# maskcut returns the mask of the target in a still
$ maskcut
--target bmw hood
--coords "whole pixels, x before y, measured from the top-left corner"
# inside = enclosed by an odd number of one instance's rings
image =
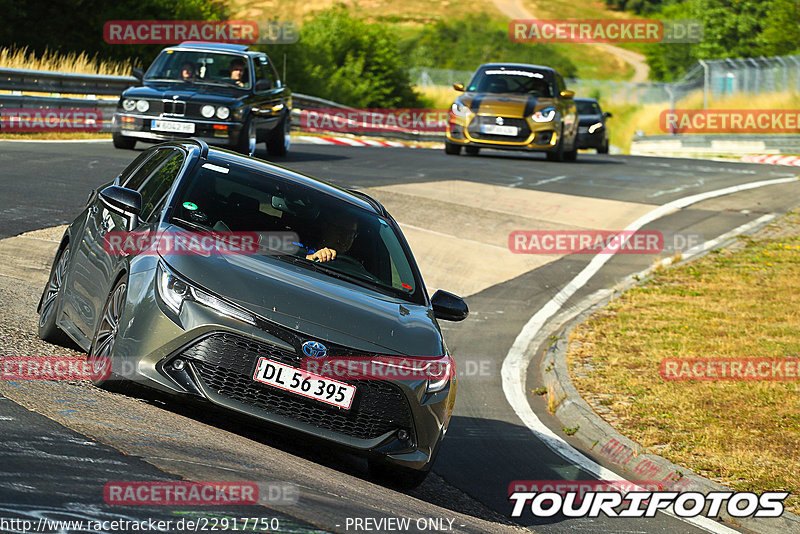
[[[187,254],[183,255],[170,255],[163,258],[172,270],[189,281],[281,326],[319,340],[346,346],[356,350],[374,353],[417,356],[441,356],[444,351],[442,336],[429,308],[379,293],[278,259],[244,255],[205,255]]]
[[[172,83],[160,83],[131,88],[123,92],[122,98],[159,100],[163,99],[170,100],[176,99],[188,102],[197,102],[217,104],[221,105],[234,103],[241,98],[242,92],[234,88],[227,88],[219,86],[206,86],[198,84]]]
[[[481,115],[512,117],[523,118],[532,115],[536,109],[551,106],[555,106],[556,102],[554,98],[538,97],[532,95],[510,94],[467,93],[458,99],[461,104],[469,108],[473,113]]]

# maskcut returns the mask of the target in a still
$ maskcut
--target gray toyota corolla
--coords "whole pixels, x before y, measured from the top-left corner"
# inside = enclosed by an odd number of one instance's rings
[[[88,352],[90,361],[111,363],[111,374],[95,381],[101,387],[141,384],[178,396],[193,398],[339,444],[367,456],[371,470],[408,486],[419,484],[430,470],[448,426],[456,395],[456,374],[436,319],[459,321],[469,314],[464,300],[441,290],[429,298],[416,263],[397,223],[378,202],[363,193],[346,190],[275,165],[189,139],[158,145],[143,152],[114,181],[92,192],[85,208],[64,233],[39,305],[39,336],[54,343],[68,336]],[[325,365],[308,366],[308,362],[334,362],[324,373]],[[431,368],[439,369],[429,374],[405,370]]]

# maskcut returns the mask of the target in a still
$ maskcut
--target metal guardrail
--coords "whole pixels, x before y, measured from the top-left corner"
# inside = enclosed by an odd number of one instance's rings
[[[0,94],[0,107],[46,109],[63,109],[68,108],[99,109],[103,115],[103,125],[100,131],[111,132],[111,119],[117,105],[117,99],[99,99],[95,96],[119,96],[126,89],[139,83],[136,77],[130,76],[95,75],[33,70],[0,68],[0,90],[9,90],[19,94]],[[292,98],[294,110],[317,108],[328,108],[350,110],[354,108],[325,99],[294,92]],[[382,137],[421,141],[430,140],[441,140],[441,136],[414,132],[387,132],[379,134]],[[59,96],[22,95],[21,91],[52,93]],[[60,97],[61,93],[89,95],[87,98],[72,98]],[[299,127],[300,122],[298,113],[293,113],[292,124]]]
[[[726,155],[737,156],[749,154],[782,154],[791,155],[800,154],[800,136],[796,135],[762,134],[749,134],[745,136],[737,134],[687,134],[685,135],[666,135],[638,136],[633,139],[630,151],[631,155],[661,155],[670,156],[693,155]]]

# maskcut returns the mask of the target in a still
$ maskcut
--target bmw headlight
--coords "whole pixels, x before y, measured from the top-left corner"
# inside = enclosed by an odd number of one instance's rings
[[[142,113],[144,113],[148,111],[150,106],[148,101],[146,100],[138,100],[136,103],[136,110]]]
[[[591,134],[600,129],[604,127],[602,122],[598,122],[593,124],[588,128],[588,133],[590,133]]]
[[[175,314],[179,316],[183,302],[189,300],[197,302],[215,310],[219,314],[237,319],[252,325],[256,324],[255,317],[248,312],[200,289],[194,287],[189,283],[171,272],[163,263],[158,262],[157,283],[158,293],[165,305]]]
[[[223,106],[219,106],[216,111],[216,115],[219,119],[223,120],[227,119],[230,115],[230,111],[229,108]]]
[[[468,117],[471,113],[470,109],[459,102],[454,102],[451,107],[451,112],[457,117],[464,118]]]
[[[201,109],[201,115],[206,118],[210,118],[214,116],[215,110],[214,106],[210,105],[204,105]]]
[[[534,112],[532,116],[533,121],[538,122],[548,122],[552,121],[555,117],[556,113],[556,109],[553,107],[545,107]]]
[[[134,111],[136,108],[136,102],[132,99],[124,99],[122,102],[122,107],[125,111],[130,112]]]

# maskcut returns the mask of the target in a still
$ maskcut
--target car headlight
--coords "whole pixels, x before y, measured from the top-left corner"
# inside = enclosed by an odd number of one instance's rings
[[[602,122],[598,122],[593,124],[588,128],[588,133],[590,133],[591,134],[600,129],[604,127]]]
[[[136,103],[136,110],[142,113],[144,113],[148,111],[150,106],[148,101],[146,100],[138,100]]]
[[[465,118],[469,116],[472,113],[470,109],[459,102],[454,102],[451,107],[451,111],[456,117]]]
[[[214,116],[215,110],[214,106],[210,105],[204,105],[201,109],[201,115],[206,118],[210,118]]]
[[[184,301],[191,300],[214,309],[217,313],[240,320],[252,325],[256,324],[254,315],[193,286],[170,271],[163,263],[159,261],[157,277],[157,286],[159,295],[166,306],[178,316]]]
[[[556,109],[553,107],[546,107],[533,112],[532,119],[536,122],[548,122],[552,121],[555,117],[556,113]]]
[[[230,115],[230,111],[229,108],[223,106],[219,106],[216,111],[216,115],[219,119],[223,120],[227,119]]]
[[[130,112],[134,111],[136,108],[136,102],[132,99],[124,99],[122,102],[122,107],[125,111]]]
[[[426,393],[434,393],[443,390],[449,384],[451,379],[455,376],[455,363],[452,357],[447,352],[444,357],[429,364],[428,371],[428,377],[426,387]]]

